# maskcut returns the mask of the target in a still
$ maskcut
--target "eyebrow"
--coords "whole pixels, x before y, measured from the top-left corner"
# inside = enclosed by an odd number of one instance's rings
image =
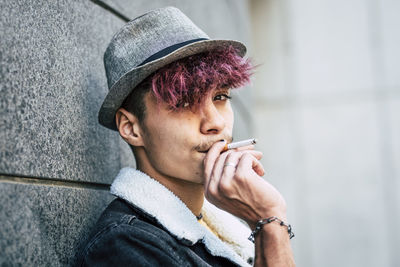
[[[231,88],[225,88],[227,89],[223,88],[219,88],[221,89],[215,89],[214,93],[223,92],[230,92],[231,90]]]

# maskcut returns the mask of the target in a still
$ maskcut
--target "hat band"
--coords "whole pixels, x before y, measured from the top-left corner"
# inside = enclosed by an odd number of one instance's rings
[[[204,40],[210,40],[207,38],[197,38],[199,39],[194,39],[179,43],[165,48],[149,57],[140,64],[137,67],[141,66],[149,62],[163,57],[184,46],[188,44]]]

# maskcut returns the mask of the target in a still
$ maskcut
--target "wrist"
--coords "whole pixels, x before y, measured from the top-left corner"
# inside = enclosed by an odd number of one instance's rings
[[[255,238],[257,235],[261,235],[269,237],[276,236],[276,237],[281,236],[289,236],[289,239],[293,238],[294,236],[291,225],[279,218],[275,216],[272,216],[258,221],[252,231],[251,235],[249,236],[249,240],[253,242],[254,243],[255,242]]]
[[[287,229],[286,227],[282,227],[278,222],[273,222],[275,223],[270,223],[263,226],[260,230],[259,235],[262,236],[266,236],[270,237],[277,236],[282,236],[286,238],[288,237]]]
[[[261,213],[264,215],[258,215],[250,220],[246,220],[247,223],[251,229],[255,229],[256,226],[259,221],[264,219],[272,217],[276,217],[282,220],[283,221],[287,221],[287,217],[285,212],[275,212],[271,211],[267,213]]]
[[[283,201],[282,203],[280,202],[275,205],[271,206],[267,206],[263,207],[263,209],[259,211],[259,215],[258,213],[259,218],[266,218],[274,216],[284,219],[286,219],[287,207],[285,202]]]

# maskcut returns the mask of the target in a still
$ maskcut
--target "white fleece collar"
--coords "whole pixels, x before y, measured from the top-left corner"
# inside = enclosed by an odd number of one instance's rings
[[[185,239],[192,245],[201,240],[212,255],[225,257],[242,266],[250,266],[246,261],[250,258],[254,258],[254,246],[247,238],[250,234],[250,229],[229,213],[221,210],[205,200],[202,211],[203,219],[210,228],[217,232],[221,239],[217,237],[198,222],[196,218],[193,214],[181,200],[168,189],[157,181],[146,174],[130,167],[122,168],[111,186],[110,192],[114,195],[121,198],[138,207],[155,218],[162,225],[176,238],[180,240]]]

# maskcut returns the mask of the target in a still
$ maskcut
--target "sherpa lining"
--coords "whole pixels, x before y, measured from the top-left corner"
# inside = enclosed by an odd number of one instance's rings
[[[250,234],[250,230],[236,218],[230,214],[218,208],[205,200],[202,211],[203,219],[206,223],[220,238],[215,235],[198,222],[196,218],[186,205],[174,194],[168,189],[157,181],[146,174],[130,167],[126,167],[121,170],[112,184],[110,192],[114,195],[121,198],[145,211],[156,218],[158,222],[162,225],[176,238],[180,240],[185,239],[193,244],[200,240],[205,244],[206,248],[212,255],[225,257],[242,266],[249,266],[247,260],[254,257],[254,246],[247,238]]]

